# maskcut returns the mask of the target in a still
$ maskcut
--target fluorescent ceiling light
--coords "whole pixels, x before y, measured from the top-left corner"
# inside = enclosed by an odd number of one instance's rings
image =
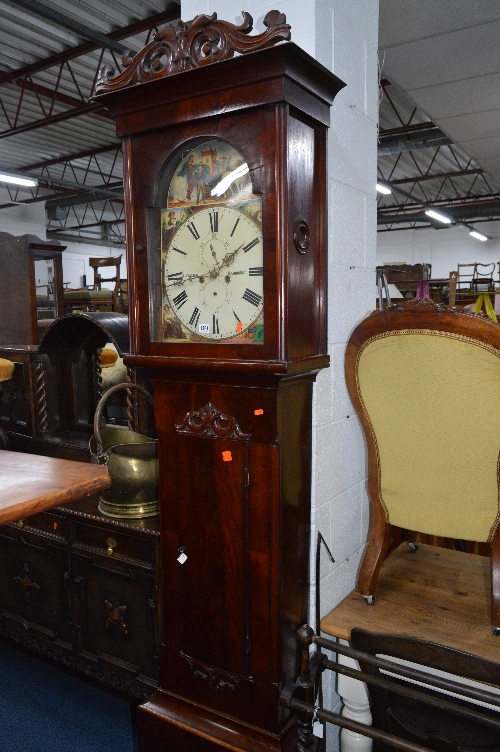
[[[445,224],[451,224],[452,220],[448,217],[445,215],[431,209],[427,209],[426,211],[425,209],[425,214]]]
[[[25,178],[18,176],[11,175],[3,173],[0,173],[0,182],[4,182],[23,186],[28,187],[33,187],[37,186],[38,182],[37,180],[29,178]]]
[[[470,230],[469,235],[481,241],[486,241],[490,238],[488,236],[476,230]]]
[[[391,189],[384,185],[378,183],[377,182],[376,187],[377,192],[382,193],[380,194],[388,195],[392,193]]]
[[[226,176],[211,190],[211,195],[215,197],[219,197],[224,194],[232,183],[236,180],[249,172],[249,168],[247,164],[248,163],[244,163]]]

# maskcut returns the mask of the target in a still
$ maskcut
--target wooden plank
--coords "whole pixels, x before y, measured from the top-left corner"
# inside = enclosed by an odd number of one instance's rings
[[[441,644],[500,663],[500,638],[493,635],[490,628],[490,590],[491,574],[489,558],[422,544],[415,554],[410,551],[404,542],[387,558],[382,567],[375,595],[375,604],[368,606],[360,594],[354,591],[321,620],[321,630],[327,634],[349,641],[352,627],[360,627],[373,632],[404,635]]]
[[[108,469],[102,466],[36,455],[6,451],[0,451],[0,526],[8,523],[46,510],[58,505],[74,501],[92,493],[96,493],[110,485]]]

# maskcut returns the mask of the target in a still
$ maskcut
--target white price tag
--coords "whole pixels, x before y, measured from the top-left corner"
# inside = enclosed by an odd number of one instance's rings
[[[321,721],[317,720],[316,719],[313,723],[313,734],[314,736],[319,738],[323,738],[324,732],[324,727]]]
[[[177,560],[180,564],[184,564],[188,557],[187,556],[183,551],[178,557]]]

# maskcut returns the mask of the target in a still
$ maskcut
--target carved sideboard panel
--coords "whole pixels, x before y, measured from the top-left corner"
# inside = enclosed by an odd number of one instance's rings
[[[55,663],[65,666],[81,677],[97,681],[126,697],[145,698],[157,687],[159,639],[157,598],[157,554],[159,535],[157,518],[132,522],[104,518],[97,510],[97,497],[89,497],[68,507],[60,507],[4,527],[0,529],[0,635]]]

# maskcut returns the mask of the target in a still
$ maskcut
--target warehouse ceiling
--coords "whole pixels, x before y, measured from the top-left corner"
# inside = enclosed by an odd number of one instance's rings
[[[393,193],[379,198],[378,221],[380,230],[393,230],[411,227],[440,226],[423,213],[431,205],[457,222],[478,225],[482,222],[500,219],[500,10],[499,0],[380,0],[379,53],[381,84],[378,179],[390,187]]]
[[[159,28],[179,18],[179,4],[168,0],[81,0],[0,0],[0,171],[35,177],[39,185],[32,189],[3,186],[0,190],[0,209],[14,205],[45,202],[47,213],[47,236],[65,240],[82,240],[95,244],[123,246],[124,220],[121,146],[115,135],[115,124],[106,112],[89,101],[97,74],[103,64],[108,62],[121,71],[121,53],[125,50],[139,51]]]
[[[179,19],[180,9],[175,0],[22,0],[0,0],[0,171],[33,176],[39,181],[36,189],[0,187],[0,209],[14,205],[44,202],[47,210],[47,235],[62,240],[81,240],[95,244],[123,246],[124,221],[121,153],[113,122],[105,111],[88,102],[98,70],[107,61],[120,70],[122,50],[138,51],[160,27]],[[500,2],[493,0],[380,0],[379,40],[381,72],[379,179],[393,191],[379,199],[378,218],[380,231],[437,226],[424,212],[430,206],[440,209],[456,222],[476,225],[500,216]]]

